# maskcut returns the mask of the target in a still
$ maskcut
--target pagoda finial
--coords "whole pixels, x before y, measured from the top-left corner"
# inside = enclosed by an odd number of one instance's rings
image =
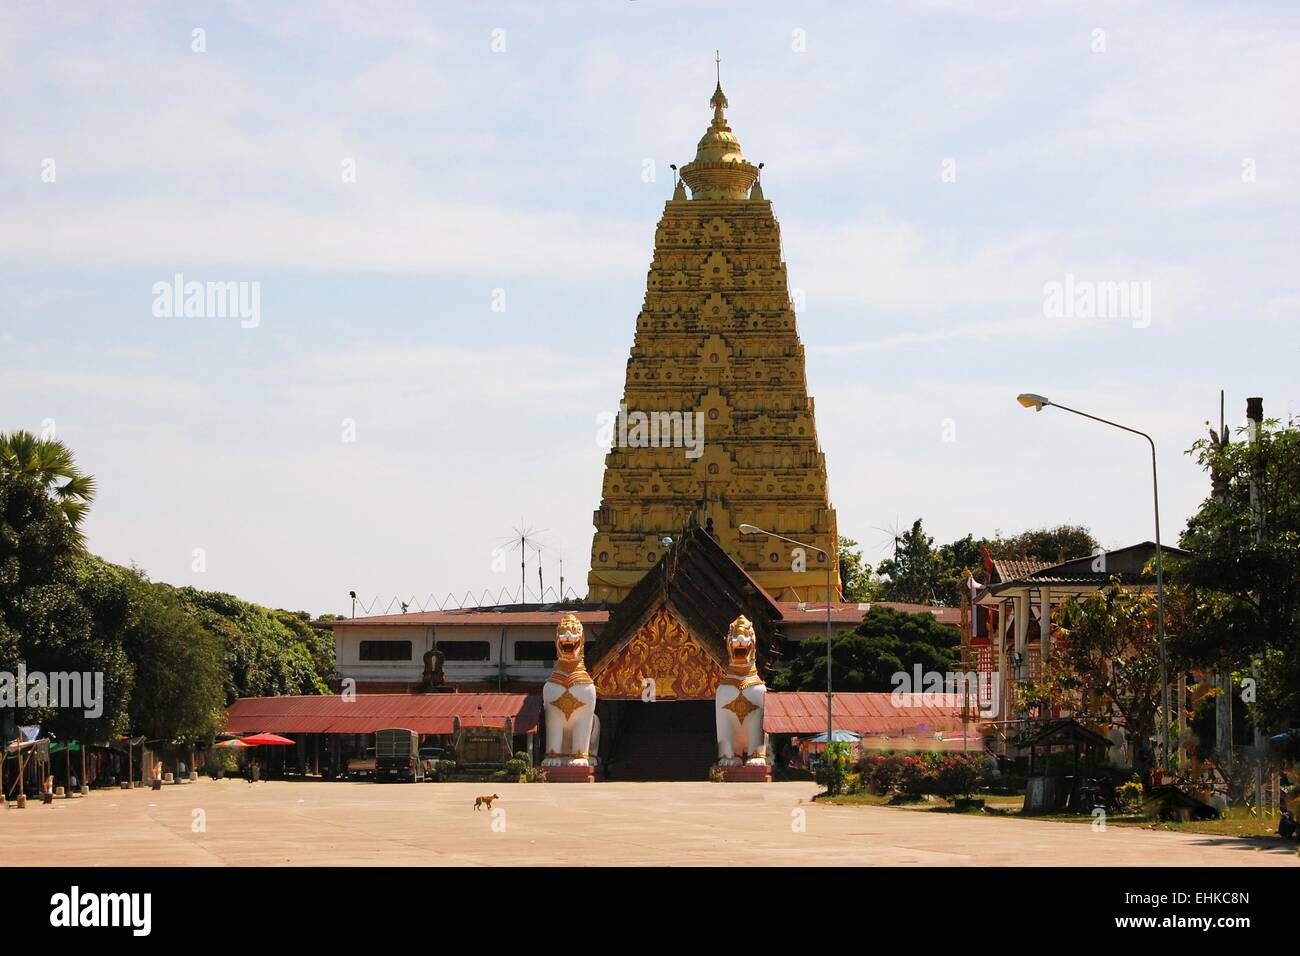
[[[725,117],[722,112],[729,104],[721,88],[720,81],[720,51],[715,51],[716,85],[714,93],[709,102],[714,109],[714,124],[718,126],[725,126]]]
[[[715,51],[716,87],[709,102],[713,109],[713,117],[708,129],[698,143],[694,161],[682,167],[681,176],[691,191],[693,199],[747,199],[758,174],[757,168],[745,161],[738,141],[728,124],[724,110],[730,106],[720,84],[720,51]]]

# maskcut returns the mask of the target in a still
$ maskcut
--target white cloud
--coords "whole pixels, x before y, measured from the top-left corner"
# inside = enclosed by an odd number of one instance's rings
[[[537,275],[575,278],[629,267],[648,255],[634,240],[635,228],[571,213],[552,213],[433,198],[361,198],[358,203],[328,211],[298,208],[276,201],[210,203],[152,196],[147,198],[90,200],[61,199],[9,209],[0,239],[0,255],[15,261],[110,266],[175,267],[242,270],[239,278],[255,277],[259,270],[283,269],[495,277]]]

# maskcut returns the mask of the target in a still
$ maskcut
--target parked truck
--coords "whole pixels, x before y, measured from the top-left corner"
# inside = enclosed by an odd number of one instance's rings
[[[350,780],[357,780],[365,778],[374,778],[376,766],[376,756],[374,747],[366,747],[361,754],[355,755],[346,760],[344,776]]]
[[[408,782],[422,782],[425,778],[424,762],[420,759],[419,736],[416,732],[406,729],[396,728],[375,731],[376,748],[375,780],[398,780]]]

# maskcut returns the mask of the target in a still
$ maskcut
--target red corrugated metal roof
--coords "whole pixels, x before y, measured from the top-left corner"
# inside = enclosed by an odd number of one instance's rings
[[[463,725],[501,726],[504,716],[514,717],[515,732],[523,734],[537,731],[541,705],[539,694],[477,693],[445,694],[360,694],[350,701],[341,696],[295,696],[244,698],[227,707],[227,731],[236,734],[265,731],[276,733],[369,733],[386,728],[405,728],[424,734],[449,734],[452,730],[452,717],[459,717]]]
[[[902,612],[918,614],[923,613],[930,613],[940,623],[955,626],[960,625],[960,608],[896,602],[875,602],[874,606],[888,607]]]
[[[826,616],[826,607],[825,603],[809,602],[779,602],[778,606],[781,611],[783,622],[812,623],[824,623]],[[834,603],[831,608],[832,622],[838,624],[856,624],[860,623],[869,605],[861,605],[854,603]]]
[[[941,607],[929,605],[879,601],[868,604],[836,603],[832,605],[832,623],[859,624],[871,607],[887,607],[898,611],[915,614],[928,613],[941,623],[955,626],[960,623],[960,609],[953,607]],[[810,622],[825,621],[826,605],[815,603],[779,602],[784,622]]]
[[[395,625],[408,626],[555,626],[566,613],[574,613],[584,625],[605,623],[609,616],[609,610],[592,610],[572,612],[560,610],[503,611],[481,610],[452,610],[370,616],[319,622],[322,627],[377,626]],[[776,602],[784,621],[805,622],[825,621],[825,603]],[[943,624],[958,624],[960,609],[894,602],[875,602],[875,606],[883,606],[910,613],[930,613]],[[858,624],[872,604],[836,603],[832,605],[832,623]]]
[[[833,722],[836,729],[857,733],[894,736],[961,729],[961,694],[899,695],[903,703],[895,704],[891,693],[834,693],[833,700]],[[826,730],[826,698],[823,692],[767,692],[763,728],[767,733],[815,734]]]

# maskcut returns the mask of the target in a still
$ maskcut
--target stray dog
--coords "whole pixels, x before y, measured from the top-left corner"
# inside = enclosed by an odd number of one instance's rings
[[[477,811],[481,805],[485,805],[491,811],[493,801],[500,798],[495,794],[491,795],[483,795],[476,797],[474,804],[474,810]]]

